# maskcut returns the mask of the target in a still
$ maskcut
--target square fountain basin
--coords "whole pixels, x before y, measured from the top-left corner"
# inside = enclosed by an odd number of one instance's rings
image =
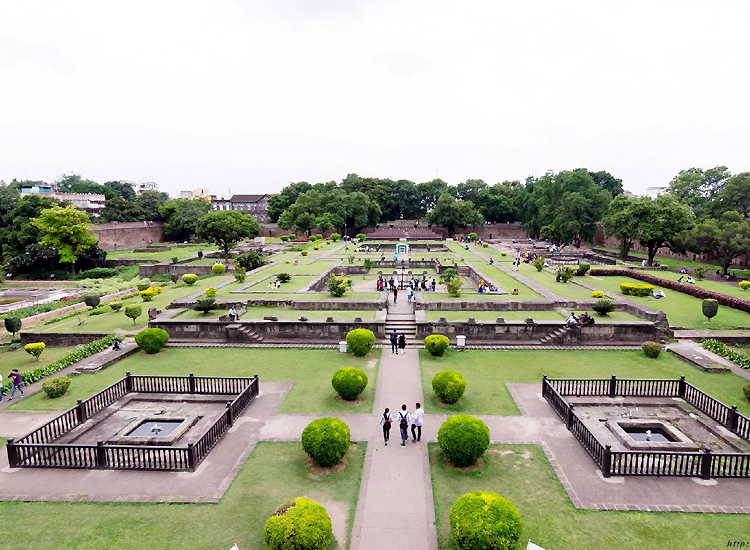
[[[178,418],[169,417],[143,416],[129,423],[119,432],[106,442],[109,444],[170,446],[175,444],[202,417],[198,415],[188,415]],[[157,432],[151,429],[156,425],[162,429]]]
[[[668,422],[655,419],[634,419],[630,420],[609,420],[606,424],[607,428],[614,434],[618,441],[628,449],[633,450],[688,451],[698,451],[700,446],[691,440]],[[651,441],[646,440],[646,430],[651,430]]]

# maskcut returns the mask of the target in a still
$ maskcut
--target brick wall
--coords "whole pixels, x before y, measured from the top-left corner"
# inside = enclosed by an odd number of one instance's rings
[[[92,227],[92,232],[98,239],[100,248],[110,251],[145,246],[151,243],[165,242],[163,222],[153,222],[147,226],[142,222],[112,222],[110,223],[96,225]]]

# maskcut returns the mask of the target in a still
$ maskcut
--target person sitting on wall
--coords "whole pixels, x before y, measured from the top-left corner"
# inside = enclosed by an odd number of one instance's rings
[[[680,271],[681,274],[686,274],[688,273],[686,268],[682,268]]]
[[[594,319],[590,316],[589,316],[587,312],[585,312],[581,315],[580,320],[581,326],[590,326],[594,324],[595,323]]]
[[[237,318],[237,314],[235,309],[233,306],[229,309],[228,313],[228,317],[229,315],[230,322],[235,322],[235,321]]]

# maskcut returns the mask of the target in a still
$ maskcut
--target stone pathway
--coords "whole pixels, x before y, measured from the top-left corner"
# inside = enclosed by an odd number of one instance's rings
[[[689,339],[680,339],[666,345],[666,349],[691,364],[706,371],[722,371],[729,370],[741,377],[750,380],[750,370],[742,368],[733,362],[703,348],[701,344]]]

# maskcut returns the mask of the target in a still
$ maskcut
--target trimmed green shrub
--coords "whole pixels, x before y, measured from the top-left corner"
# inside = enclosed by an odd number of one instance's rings
[[[336,370],[332,378],[332,386],[337,393],[345,400],[350,401],[354,401],[365,389],[368,383],[368,377],[362,370],[351,367]]]
[[[118,274],[118,270],[114,268],[99,267],[86,270],[82,271],[77,274],[77,278],[86,279],[96,279],[112,277]]]
[[[281,273],[277,274],[277,280],[278,280],[282,283],[286,283],[290,281],[291,279],[291,275],[287,273]]]
[[[347,346],[347,350],[358,357],[362,357],[368,354],[372,348],[375,342],[375,337],[373,332],[367,329],[356,329],[349,331],[346,337]]]
[[[646,284],[626,283],[620,283],[620,289],[622,294],[642,297],[646,297],[651,295],[654,289],[653,285]]]
[[[532,265],[536,268],[538,272],[541,272],[544,268],[545,263],[545,259],[543,257],[539,256],[532,261]]]
[[[301,440],[303,449],[314,462],[325,467],[333,466],[339,463],[346,453],[350,444],[350,431],[348,425],[338,418],[327,417],[314,420],[302,432]]]
[[[743,392],[749,403],[750,401],[750,384],[743,386]]]
[[[439,283],[444,284],[458,277],[457,272],[454,268],[448,268],[443,271],[439,278]]]
[[[461,293],[461,289],[463,285],[463,281],[461,277],[455,277],[446,283],[445,286],[447,290],[449,295],[453,297],[460,297]]]
[[[151,283],[150,279],[144,279],[142,280],[136,284],[136,288],[140,291],[144,291],[148,289],[151,285]]]
[[[303,257],[308,255],[308,251],[306,250],[301,250],[300,253]]]
[[[358,233],[355,237],[359,242],[364,242],[366,239],[366,235],[362,233]]]
[[[179,279],[179,277],[178,275],[173,273],[174,274],[170,274],[170,279],[172,283],[177,283]]]
[[[84,302],[88,307],[92,308],[92,309],[96,307],[100,304],[101,300],[100,296],[96,294],[91,294],[93,295],[86,295],[84,298]]]
[[[507,257],[507,252],[501,252],[501,256],[505,257],[506,255]]]
[[[198,276],[194,274],[184,274],[182,277],[182,281],[186,284],[190,286],[194,285],[197,281],[198,280]]]
[[[22,322],[21,318],[17,317],[8,317],[4,319],[4,325],[6,330],[14,337],[15,333],[19,332],[22,326]]]
[[[37,343],[31,343],[24,345],[24,350],[29,354],[35,357],[38,361],[40,356],[43,352],[46,346],[42,341]]]
[[[452,370],[444,370],[436,374],[432,381],[432,386],[433,390],[440,400],[448,404],[456,403],[460,399],[464,393],[466,388],[466,379],[459,373]]]
[[[107,304],[110,308],[111,310],[116,312],[118,311],[123,307],[124,303],[121,301],[112,301]]]
[[[246,278],[246,269],[243,267],[239,266],[235,266],[233,273],[236,282],[240,283],[244,283]]]
[[[424,341],[425,347],[432,356],[443,356],[445,351],[449,348],[450,342],[448,338],[443,335],[435,334],[426,337]]]
[[[196,304],[193,308],[194,310],[199,311],[206,315],[211,311],[217,308],[217,306],[215,298],[209,297],[200,297],[196,299]]]
[[[577,276],[585,276],[585,274],[589,271],[591,267],[589,263],[579,263],[576,273]]]
[[[592,308],[595,312],[601,316],[605,316],[611,312],[615,311],[616,307],[614,303],[610,300],[606,300],[602,299],[595,302]]]
[[[9,350],[11,351],[15,351],[19,349],[22,349],[23,345],[18,341],[14,342],[9,345]]]
[[[478,237],[477,233],[473,232],[472,231],[469,235],[469,240],[472,242],[476,241]]]
[[[706,267],[702,266],[697,266],[699,267],[694,268],[694,276],[696,280],[702,280],[705,278],[707,271]]]
[[[201,250],[200,249],[197,253],[198,258],[201,259],[203,258],[204,254],[205,253]]]
[[[334,242],[338,241],[341,237],[341,235],[337,233],[332,233],[330,236],[330,240]]]
[[[177,264],[179,260],[179,257],[176,256],[171,258],[173,264]]]
[[[323,235],[319,233],[317,234],[314,235],[314,236],[316,240],[323,240]]]
[[[331,275],[327,282],[327,286],[330,294],[334,297],[339,297],[343,296],[346,291],[351,287],[351,282],[349,278],[345,275],[337,275],[333,274],[335,275]]]
[[[289,239],[291,240],[295,240],[297,239],[297,235],[294,233],[293,233],[289,235]]]
[[[702,309],[703,315],[707,318],[709,323],[714,316],[718,313],[718,309],[719,305],[717,300],[713,299],[704,299],[702,302]]]
[[[323,506],[313,501],[303,497],[298,497],[279,506],[271,517],[266,521],[264,529],[264,541],[270,550],[323,550],[329,546],[332,536],[332,525],[329,515]]]
[[[136,319],[142,314],[142,307],[139,305],[130,305],[126,306],[124,312],[127,317],[133,319],[135,327],[136,323]]]
[[[650,358],[654,359],[658,357],[662,351],[661,344],[657,342],[651,341],[647,341],[642,343],[642,349],[645,355]]]
[[[217,294],[217,289],[213,287],[209,287],[205,289],[205,293],[207,297],[211,298],[215,298]]]
[[[438,433],[438,442],[442,451],[450,462],[457,467],[467,467],[473,465],[489,447],[490,437],[489,429],[486,424],[476,417],[465,415],[457,415],[447,419],[441,426]]]
[[[243,267],[247,271],[253,270],[266,264],[266,260],[256,251],[252,250],[244,254],[239,255],[234,258],[235,270],[239,267]]]
[[[513,550],[517,548],[523,527],[522,517],[518,510],[508,499],[494,492],[475,491],[461,496],[452,506],[449,518],[452,540],[455,546],[464,550]]]
[[[212,272],[217,275],[220,275],[224,273],[226,269],[225,265],[220,263],[219,263],[212,265]]]
[[[485,242],[482,243],[483,248],[485,248],[489,247],[489,244]]]
[[[659,267],[660,270],[664,271],[668,270],[669,266],[664,264],[661,264]]]
[[[148,302],[152,301],[155,296],[159,293],[156,287],[151,287],[138,293],[144,302]]]
[[[739,283],[739,287],[743,290],[748,290],[749,287],[750,289],[750,281],[740,281]]]
[[[283,235],[279,237],[282,242],[287,242],[289,241],[289,237],[286,235]]]
[[[147,354],[156,354],[163,348],[169,340],[169,336],[167,332],[161,329],[155,328],[149,328],[139,332],[135,336],[135,341],[139,348]]]
[[[602,291],[595,291],[590,295],[594,298],[596,298],[600,299],[604,297],[604,292]]]
[[[45,393],[49,398],[53,399],[61,397],[66,393],[71,383],[71,379],[66,376],[61,377],[57,377],[49,379],[43,381],[42,388]]]
[[[313,249],[314,250],[316,251],[319,250],[319,246],[314,246]]]

